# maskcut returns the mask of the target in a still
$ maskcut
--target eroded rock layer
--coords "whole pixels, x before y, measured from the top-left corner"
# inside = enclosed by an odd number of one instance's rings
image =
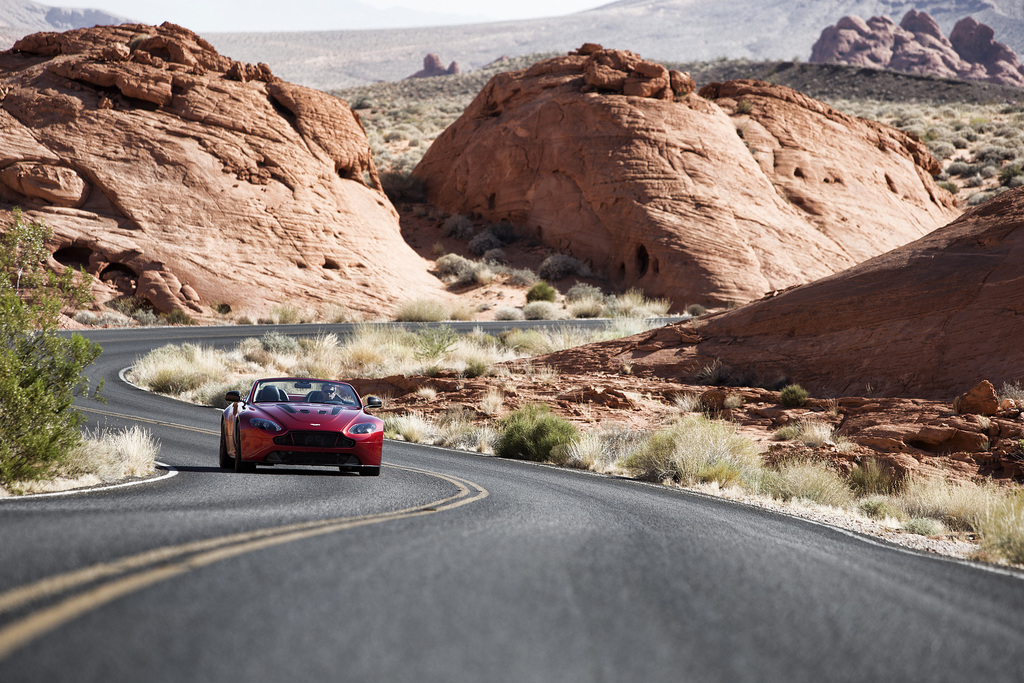
[[[750,301],[768,292],[818,279],[925,234],[958,215],[949,194],[936,186],[929,174],[938,168],[922,144],[897,131],[847,116],[785,87],[753,82],[718,83],[696,95],[692,79],[631,53],[587,45],[568,56],[542,61],[526,70],[495,75],[466,111],[430,148],[414,173],[425,182],[430,201],[451,212],[465,212],[524,225],[545,244],[583,259],[619,286],[639,286],[649,295],[668,296],[679,306],[694,302],[727,303]]]
[[[920,240],[870,260],[847,271],[716,316],[696,330],[696,343],[667,345],[677,350],[688,346],[699,354],[696,366],[717,358],[739,377],[749,373],[770,380],[787,377],[821,396],[896,396],[950,400],[986,380],[995,386],[1024,380],[1024,359],[1017,340],[1024,336],[1024,206],[1024,189],[1006,192]]]
[[[158,311],[201,310],[218,303],[255,312],[276,301],[315,306],[339,304],[367,312],[380,312],[401,296],[442,291],[425,264],[401,239],[397,214],[383,193],[360,120],[343,102],[319,92],[278,80],[265,65],[242,64],[221,55],[194,33],[169,23],[159,26],[125,25],[29,35],[0,56],[0,208],[22,207],[29,218],[42,219],[56,233],[52,246],[56,262],[84,268],[95,277],[98,299],[133,295],[149,300]]]

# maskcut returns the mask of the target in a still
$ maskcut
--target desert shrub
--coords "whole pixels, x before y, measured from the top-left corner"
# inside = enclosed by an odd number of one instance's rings
[[[569,303],[568,307],[569,315],[573,318],[596,318],[601,316],[604,311],[604,304],[601,300],[595,299],[577,299]]]
[[[493,386],[489,386],[480,400],[479,407],[482,412],[489,416],[496,416],[503,410],[505,395],[501,390]]]
[[[642,290],[635,288],[631,288],[624,293],[607,298],[607,317],[653,317],[665,315],[671,306],[671,302],[666,299],[650,299],[645,296]]]
[[[470,240],[473,236],[473,228],[472,221],[466,216],[459,214],[453,214],[445,220],[443,226],[445,231],[445,235],[452,238],[463,240]]]
[[[946,190],[952,194],[956,195],[959,190],[959,186],[953,182],[947,181],[941,181],[937,183],[939,187]]]
[[[468,248],[472,255],[481,256],[490,250],[499,249],[502,245],[502,241],[489,230],[486,229],[476,235],[469,241]]]
[[[435,360],[446,354],[458,342],[458,333],[448,325],[437,327],[424,328],[417,333],[417,350],[416,357],[422,360]]]
[[[166,314],[165,319],[168,324],[175,325],[195,325],[198,323],[187,313],[180,309],[175,309]]]
[[[685,311],[688,315],[692,316],[697,317],[704,315],[707,311],[705,307],[699,304],[691,304],[686,307]]]
[[[950,163],[946,170],[951,176],[966,176],[976,174],[980,167],[979,167],[963,161],[955,161]]]
[[[995,196],[995,193],[991,192],[976,192],[969,197],[967,202],[968,206],[977,206],[986,202]]]
[[[978,173],[985,179],[990,179],[995,177],[999,175],[999,168],[994,165],[985,165]]]
[[[699,383],[709,385],[722,385],[728,382],[731,376],[730,369],[721,362],[721,360],[716,358],[706,365],[698,372],[697,379]]]
[[[519,231],[517,227],[511,223],[506,221],[500,221],[489,226],[485,229],[498,238],[502,243],[507,244],[514,242],[519,238]]]
[[[1024,493],[1018,491],[1012,494],[1008,494],[993,502],[979,518],[976,526],[981,538],[982,548],[1003,557],[1009,561],[1018,564],[1024,564]]]
[[[868,458],[855,465],[848,478],[849,485],[855,494],[860,497],[876,495],[893,495],[903,489],[904,478],[897,476],[891,468],[880,466],[876,458]]]
[[[513,269],[508,272],[508,280],[510,284],[517,286],[529,286],[535,283],[538,279],[536,274],[531,269]]]
[[[792,407],[799,407],[807,404],[809,393],[798,384],[789,384],[780,391],[780,402],[783,406]]]
[[[823,464],[806,461],[784,463],[779,469],[767,472],[762,481],[762,492],[782,500],[803,499],[822,504],[837,507],[843,507],[850,503],[852,498],[851,492],[841,477]]]
[[[902,529],[909,533],[924,536],[935,536],[943,533],[945,530],[944,526],[937,520],[929,518],[913,518],[903,522]]]
[[[137,384],[158,393],[176,395],[195,390],[208,382],[223,381],[226,374],[224,354],[210,348],[187,343],[180,345],[170,345],[156,349],[134,363],[130,377]]]
[[[436,322],[449,319],[449,308],[443,301],[420,298],[401,303],[396,308],[394,314],[395,320],[401,322]]]
[[[873,519],[900,519],[905,516],[902,510],[892,503],[890,499],[884,495],[873,495],[858,501],[857,506],[864,514]]]
[[[557,293],[554,287],[542,280],[535,283],[526,294],[526,302],[542,301],[551,302],[555,301]]]
[[[525,305],[522,310],[524,318],[528,320],[554,320],[559,318],[559,312],[555,305],[549,301],[534,301]]]
[[[495,313],[495,320],[503,321],[522,320],[524,319],[524,315],[522,309],[515,307],[501,307]]]
[[[1016,381],[1012,382],[1004,382],[1001,386],[999,392],[1000,398],[1007,398],[1019,402],[1024,403],[1024,386],[1019,382]]]
[[[487,284],[493,280],[494,273],[489,264],[471,260],[456,254],[447,254],[438,258],[435,264],[435,268],[442,277],[458,285]]]
[[[507,253],[501,248],[495,248],[487,250],[483,255],[484,261],[502,263],[507,260]]]
[[[50,254],[46,243],[53,233],[42,223],[25,220],[19,208],[15,209],[0,238],[0,418],[0,483],[47,478],[81,441],[79,427],[85,419],[73,407],[75,395],[89,392],[84,370],[100,355],[101,348],[77,334],[63,336],[58,333],[61,312],[81,307],[91,299],[87,282],[71,267],[59,275],[45,267]]]
[[[499,435],[494,452],[501,457],[539,461],[549,460],[556,448],[567,448],[579,435],[577,428],[566,420],[551,413],[547,406],[534,404],[518,409],[498,422]]]
[[[382,416],[384,423],[384,434],[386,438],[396,439],[400,438],[411,443],[423,443],[431,441],[437,430],[422,414],[415,412],[409,412],[401,415],[393,414],[387,414]]]
[[[593,300],[602,301],[602,303],[605,298],[601,290],[597,287],[583,282],[579,282],[571,287],[566,294],[567,301]]]
[[[300,348],[300,342],[295,338],[281,333],[274,330],[265,333],[259,340],[261,348],[269,352],[276,354],[294,354],[299,352]]]
[[[581,261],[571,256],[563,254],[552,254],[545,259],[541,264],[538,270],[540,277],[547,280],[557,281],[573,275],[586,275],[590,272]]]
[[[984,183],[984,179],[979,173],[975,173],[975,174],[967,178],[964,183],[965,187],[972,188],[981,187]]]
[[[973,160],[977,163],[997,165],[1006,160],[1013,159],[1015,155],[1015,150],[997,145],[984,145],[977,149],[973,155]]]
[[[394,203],[419,203],[426,200],[426,188],[424,182],[410,172],[399,170],[392,170],[380,174],[381,186],[388,198]]]
[[[739,479],[754,479],[760,467],[760,460],[754,443],[738,433],[731,424],[710,420],[698,414],[688,414],[680,418],[671,428],[651,434],[632,452],[622,460],[622,466],[641,478],[654,481],[668,479],[689,485],[699,482],[716,481],[724,485]]]
[[[998,498],[999,494],[991,484],[983,486],[968,482],[960,483],[951,483],[944,480],[915,478],[908,481],[903,492],[896,500],[910,518],[925,517],[938,520],[953,530],[972,531],[985,515],[991,504],[994,497]]]
[[[952,143],[942,140],[935,140],[928,143],[929,150],[937,159],[942,160],[947,159],[955,153],[956,149]]]
[[[1003,167],[999,173],[999,179],[1002,185],[1007,185],[1013,179],[1021,176],[1024,172],[1021,165],[1017,164],[1010,164]]]
[[[772,439],[778,441],[791,441],[799,438],[802,432],[800,424],[796,422],[792,422],[777,429],[773,432]]]
[[[489,373],[490,367],[486,361],[480,358],[470,358],[465,361],[465,366],[461,373],[462,376],[469,378],[473,378],[485,376]]]

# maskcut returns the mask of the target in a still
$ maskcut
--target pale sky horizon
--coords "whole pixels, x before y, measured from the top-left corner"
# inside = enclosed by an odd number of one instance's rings
[[[221,0],[215,3],[207,0],[56,0],[44,0],[43,5],[97,9],[145,23],[156,24],[169,21],[198,32],[225,32],[335,30],[371,28],[388,28],[537,18],[570,14],[607,4],[612,0],[522,0],[512,3],[482,3],[478,0],[291,0],[285,3],[278,0]]]

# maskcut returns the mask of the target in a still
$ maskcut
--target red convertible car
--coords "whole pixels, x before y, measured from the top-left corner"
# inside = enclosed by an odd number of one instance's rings
[[[242,472],[255,470],[256,465],[316,465],[337,466],[343,472],[357,472],[362,475],[376,476],[380,473],[383,438],[383,420],[368,413],[364,409],[381,407],[380,398],[368,397],[364,403],[351,385],[337,381],[303,378],[270,378],[256,381],[244,399],[238,391],[228,391],[225,397],[229,404],[222,414],[219,465],[223,468]]]

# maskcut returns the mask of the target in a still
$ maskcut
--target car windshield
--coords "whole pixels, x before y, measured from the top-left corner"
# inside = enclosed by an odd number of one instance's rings
[[[348,385],[343,383],[320,380],[268,380],[258,382],[253,393],[255,402],[302,402],[328,404],[354,407],[360,405],[359,400],[354,390]]]

